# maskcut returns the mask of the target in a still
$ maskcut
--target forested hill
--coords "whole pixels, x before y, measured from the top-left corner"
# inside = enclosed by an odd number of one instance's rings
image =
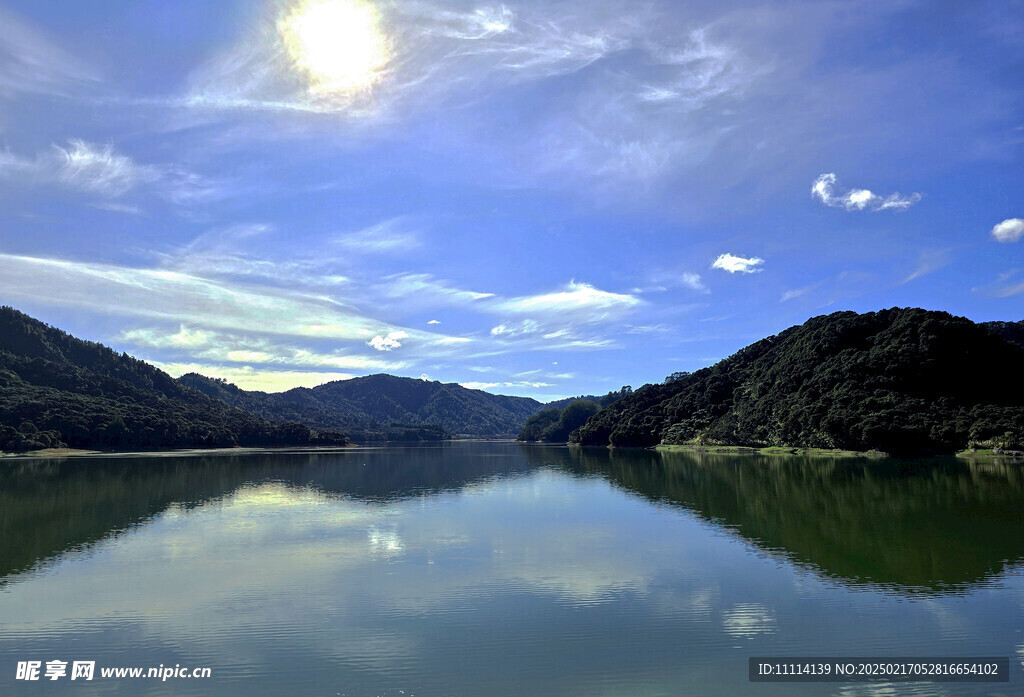
[[[717,364],[663,384],[645,386],[594,415],[570,437],[572,442],[588,445],[648,446],[660,443],[675,444],[818,447],[857,450],[875,449],[898,454],[957,451],[973,441],[1010,449],[1024,448],[1024,346],[1011,340],[1021,324],[997,323],[982,325],[942,312],[896,308],[873,313],[841,312],[815,318],[745,348]]]
[[[1016,322],[988,322],[980,325],[1006,340],[1024,347],[1024,320]]]
[[[529,398],[496,395],[451,384],[380,374],[327,383],[314,388],[297,388],[281,393],[268,393],[242,390],[233,385],[195,374],[180,377],[181,383],[265,418],[294,420],[312,427],[340,430],[356,439],[402,438],[403,432],[413,436],[422,429],[433,429],[435,438],[447,434],[467,436],[514,437],[523,426],[527,418],[541,407],[541,403]],[[422,437],[429,438],[431,433],[427,430]]]
[[[83,341],[6,306],[0,308],[0,450],[19,451],[62,446],[89,449],[113,449],[332,444],[345,444],[346,438],[338,433],[317,433],[300,424],[275,424],[184,386],[165,373],[144,362],[92,342]]]

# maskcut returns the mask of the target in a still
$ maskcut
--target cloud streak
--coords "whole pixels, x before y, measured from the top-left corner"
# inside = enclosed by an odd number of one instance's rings
[[[88,85],[95,85],[98,81],[98,75],[80,59],[59,48],[57,44],[8,11],[0,7],[0,94],[28,93],[67,96]]]
[[[616,293],[601,290],[587,283],[572,281],[564,289],[550,293],[512,298],[498,302],[493,306],[499,311],[514,314],[559,314],[570,320],[591,322],[605,320],[625,313],[640,306],[643,301],[633,295]]]
[[[119,197],[140,184],[158,180],[161,176],[157,168],[136,164],[131,158],[115,152],[112,145],[95,145],[79,139],[71,139],[65,147],[54,145],[50,150],[31,159],[18,156],[9,152],[0,153],[0,177],[44,184],[58,184],[67,188],[113,198]]]
[[[180,271],[147,269],[46,258],[0,254],[0,261],[5,271],[0,280],[0,288],[6,296],[63,307],[77,307],[99,312],[138,317],[148,317],[216,329],[292,336],[365,342],[374,336],[399,330],[386,323],[366,317],[327,297],[285,289],[250,286],[206,279]],[[409,334],[426,343],[434,343],[441,335],[410,330]]]
[[[819,176],[812,185],[811,196],[827,206],[842,208],[848,211],[862,211],[905,210],[921,200],[922,196],[918,193],[914,193],[908,196],[903,196],[898,192],[885,196],[879,195],[867,189],[851,189],[842,194],[836,194],[835,189],[838,180],[834,173],[827,173]]]
[[[505,5],[484,5],[468,10],[450,4],[420,1],[380,4],[380,22],[388,48],[388,57],[371,89],[326,91],[294,70],[279,32],[283,17],[269,16],[244,41],[193,73],[188,92],[178,103],[199,109],[332,113],[352,118],[392,117],[401,109],[436,104],[486,82],[510,82],[543,78],[572,72],[628,45],[621,32],[591,17],[560,17],[527,11],[514,12]]]

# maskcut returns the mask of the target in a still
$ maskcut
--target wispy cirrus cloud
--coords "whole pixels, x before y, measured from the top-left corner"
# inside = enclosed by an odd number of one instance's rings
[[[920,253],[918,256],[915,268],[901,282],[901,284],[908,283],[941,269],[950,264],[952,260],[950,250],[927,250]]]
[[[130,192],[144,190],[165,201],[184,207],[220,200],[238,193],[237,185],[208,178],[175,165],[164,166],[139,163],[129,156],[117,151],[112,144],[98,144],[79,139],[70,139],[66,145],[55,145],[34,156],[19,155],[8,150],[0,151],[0,180],[5,180],[11,185],[43,187],[58,187],[99,197],[107,210],[138,215],[143,211],[137,206],[115,202]]]
[[[336,236],[329,241],[333,245],[349,251],[363,253],[383,253],[409,251],[422,246],[417,230],[413,228],[411,219],[407,217],[397,217],[389,219],[355,232],[344,233]]]
[[[459,288],[449,282],[424,273],[403,273],[385,277],[379,287],[379,292],[387,299],[400,299],[407,307],[410,302],[416,306],[427,305],[434,307],[445,305],[473,306],[480,305],[480,301],[496,297],[494,293],[475,291]],[[436,320],[427,323],[441,324]]]
[[[739,273],[749,274],[764,271],[761,267],[764,263],[764,259],[756,257],[745,258],[728,253],[725,253],[718,256],[712,264],[712,268],[726,271],[732,274]]]
[[[545,314],[558,313],[569,320],[584,321],[601,321],[626,313],[641,305],[643,301],[631,294],[617,293],[602,290],[583,282],[572,281],[561,290],[535,295],[512,298],[498,302],[494,306],[496,310],[513,314]]]
[[[0,94],[29,93],[67,96],[87,86],[93,86],[98,82],[99,74],[80,59],[59,47],[56,41],[49,38],[7,10],[0,8]]]
[[[112,145],[98,145],[77,139],[71,139],[66,146],[55,146],[33,158],[22,157],[7,151],[0,154],[0,177],[44,184],[56,184],[72,189],[114,198],[119,197],[140,184],[156,181],[162,176],[156,168],[135,163],[132,159],[115,151]]]
[[[981,287],[975,287],[971,289],[973,293],[977,293],[996,298],[1003,298],[1015,296],[1024,293],[1024,282],[1021,278],[1019,269],[1012,269],[998,275],[996,279],[991,283]]]
[[[372,370],[397,371],[407,367],[409,363],[402,361],[386,361],[370,356],[340,353],[325,353],[302,348],[258,335],[219,332],[190,327],[182,323],[177,330],[148,327],[125,330],[120,337],[121,341],[133,345],[186,353],[195,359],[233,364],[242,363],[274,366],[279,365],[303,368],[326,368],[363,371]]]
[[[179,103],[201,109],[334,113],[352,118],[394,117],[400,109],[433,107],[459,93],[465,94],[487,82],[510,82],[548,77],[574,71],[628,45],[619,26],[631,24],[597,11],[586,17],[572,15],[560,17],[556,8],[541,12],[525,9],[516,12],[502,4],[483,5],[470,9],[452,3],[422,1],[379,5],[376,27],[386,48],[385,63],[378,67],[379,76],[368,89],[330,91],[313,81],[307,81],[290,58],[282,32],[289,9],[267,15],[242,42],[191,74],[188,90]]]
[[[879,195],[867,189],[850,189],[842,194],[836,194],[835,189],[838,179],[834,173],[827,173],[819,176],[812,185],[811,196],[827,206],[843,208],[849,211],[860,211],[905,210],[921,200],[921,194],[915,193],[905,197],[898,192],[885,196]]]
[[[392,325],[367,317],[328,297],[281,288],[247,285],[208,279],[177,270],[151,269],[73,261],[51,258],[0,254],[5,273],[0,278],[0,289],[7,297],[27,299],[61,307],[74,307],[125,316],[147,317],[184,323],[202,328],[251,332],[256,328],[266,334],[364,342],[376,335],[400,330]],[[409,334],[427,343],[437,342],[441,335],[409,330]]]

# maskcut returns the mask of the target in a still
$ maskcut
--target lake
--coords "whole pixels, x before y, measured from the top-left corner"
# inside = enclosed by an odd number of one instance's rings
[[[1024,466],[956,461],[869,461],[803,457],[587,450],[510,443],[456,442],[417,447],[362,448],[339,452],[0,461],[0,694],[396,697],[773,695],[1023,695],[1024,686]],[[859,683],[749,683],[748,657],[799,656],[1010,656],[1011,682],[882,685]],[[17,662],[96,661],[95,680],[16,681]],[[100,667],[175,666],[210,667],[209,679],[101,679]]]

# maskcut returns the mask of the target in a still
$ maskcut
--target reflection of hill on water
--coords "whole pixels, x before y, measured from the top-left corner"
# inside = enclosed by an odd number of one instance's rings
[[[276,481],[292,487],[309,488],[329,496],[385,503],[411,497],[457,490],[489,478],[526,472],[529,467],[519,451],[510,447],[497,453],[464,446],[447,447],[443,445],[397,449],[361,449],[338,453],[270,453],[210,456],[14,461],[0,465],[0,585],[8,575],[31,569],[47,560],[139,526],[175,504],[189,509],[231,494],[246,483]]]
[[[758,546],[845,583],[887,588],[901,592],[961,592],[986,582],[1024,558],[1024,469],[1014,465],[970,464],[954,461],[866,461],[811,457],[574,449],[565,458],[572,471],[603,474],[620,486],[653,500],[682,506],[708,520],[727,527]]]
[[[143,524],[175,504],[187,509],[229,495],[247,483],[272,481],[337,497],[383,504],[411,497],[454,491],[492,477],[520,474],[542,466],[557,466],[575,474],[599,475],[650,500],[686,508],[708,521],[728,528],[760,548],[839,581],[907,592],[961,592],[988,581],[1024,558],[1024,469],[1014,465],[980,465],[949,461],[855,461],[823,458],[685,453],[479,444],[438,445],[423,447],[354,450],[342,453],[270,453],[218,456],[21,461],[0,465],[0,580]]]

